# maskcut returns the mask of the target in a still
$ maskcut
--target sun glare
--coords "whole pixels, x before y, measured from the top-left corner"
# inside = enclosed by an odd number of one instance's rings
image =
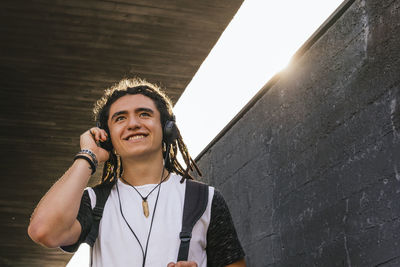
[[[181,132],[192,156],[196,157],[202,150],[261,88],[267,83],[270,78],[285,67],[293,55],[300,47],[342,2],[338,0],[328,0],[324,1],[316,0],[297,1],[293,0],[270,1],[264,0],[246,0],[237,13],[193,78],[174,108],[174,112]]]

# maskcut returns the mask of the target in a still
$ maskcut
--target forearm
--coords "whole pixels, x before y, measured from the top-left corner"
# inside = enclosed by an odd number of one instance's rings
[[[63,243],[65,238],[70,238],[68,234],[76,219],[79,209],[81,198],[84,190],[91,176],[91,170],[88,163],[82,159],[77,159],[67,171],[50,189],[41,200],[35,210],[32,216],[28,231],[29,236],[36,242],[46,246],[52,247],[57,246]]]

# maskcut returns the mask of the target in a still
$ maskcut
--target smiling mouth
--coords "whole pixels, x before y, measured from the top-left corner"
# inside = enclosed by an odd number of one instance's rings
[[[131,136],[125,139],[125,140],[129,140],[127,141],[131,140],[135,140],[142,139],[146,137],[146,135],[133,135],[135,136]]]

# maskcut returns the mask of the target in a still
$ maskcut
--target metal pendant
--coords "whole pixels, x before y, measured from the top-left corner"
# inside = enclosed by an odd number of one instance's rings
[[[143,211],[146,218],[149,216],[149,209],[147,200],[143,200],[142,203]]]

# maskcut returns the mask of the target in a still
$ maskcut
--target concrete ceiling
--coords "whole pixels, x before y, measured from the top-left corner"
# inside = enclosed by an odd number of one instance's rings
[[[184,0],[180,1],[164,0],[119,0],[115,1],[73,0],[2,0],[0,4],[0,29],[1,33],[0,52],[0,94],[2,102],[0,106],[0,133],[2,184],[0,188],[0,231],[1,236],[0,253],[0,266],[65,266],[71,256],[56,249],[45,249],[32,242],[26,233],[30,215],[41,197],[71,164],[73,156],[79,149],[79,135],[93,125],[91,111],[94,101],[101,95],[103,90],[125,76],[139,76],[163,86],[175,103],[211,49],[240,6],[243,0]],[[97,175],[91,183],[96,183]]]

